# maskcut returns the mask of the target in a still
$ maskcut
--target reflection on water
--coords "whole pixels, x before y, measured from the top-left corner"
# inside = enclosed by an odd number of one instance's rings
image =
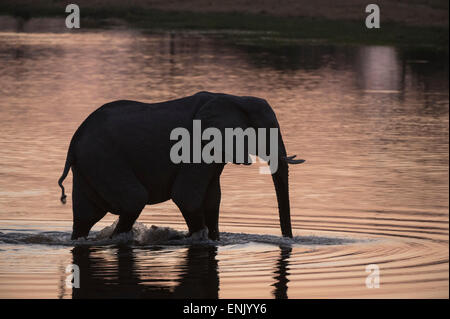
[[[338,297],[448,297],[448,54],[428,49],[398,48],[382,46],[344,46],[304,44],[287,48],[254,48],[191,32],[148,34],[138,31],[117,30],[60,32],[60,20],[27,20],[17,29],[17,21],[0,19],[0,144],[0,232],[38,233],[59,230],[69,232],[71,225],[71,205],[60,206],[56,181],[60,176],[71,136],[85,117],[102,104],[117,99],[130,99],[148,102],[161,101],[189,95],[202,90],[259,96],[268,100],[277,114],[288,151],[308,160],[302,167],[293,167],[290,172],[292,219],[294,236],[342,236],[376,239],[371,243],[324,245],[286,248],[249,242],[210,249],[190,247],[158,249],[154,247],[65,247],[19,243],[1,243],[0,248],[0,297],[72,297],[60,287],[65,266],[76,259],[89,275],[82,279],[87,287],[74,292],[74,297],[94,295],[97,289],[112,296],[122,290],[131,296],[179,297],[188,293],[200,297],[256,297],[271,298]],[[227,165],[222,176],[221,231],[237,233],[279,235],[276,199],[270,177],[258,174],[258,168]],[[147,207],[139,218],[139,222],[185,230],[185,223],[174,204],[169,202]],[[365,264],[378,263],[382,272],[381,289],[366,289],[365,284]],[[113,217],[109,214],[97,229],[111,224]],[[47,260],[41,260],[42,251],[46,252]],[[70,192],[70,175],[66,182]]]
[[[277,268],[275,272],[274,271],[275,277],[273,278],[277,281],[273,285],[275,288],[273,294],[276,299],[288,299],[287,290],[288,289],[287,285],[289,281],[287,278],[288,272],[287,273],[289,263],[288,261],[291,255],[292,248],[283,246],[280,246],[280,257],[277,262]]]
[[[401,88],[401,75],[401,67],[398,62],[397,51],[392,47],[364,47],[358,50],[357,61],[360,65],[358,67],[360,71],[358,74],[357,83],[361,89],[366,90],[398,93]]]
[[[80,267],[80,288],[72,288],[72,298],[211,298],[218,298],[219,281],[216,256],[218,247],[210,246],[205,247],[199,246],[190,246],[183,252],[185,256],[179,257],[184,263],[177,265],[178,271],[177,278],[170,282],[164,269],[171,265],[170,256],[166,256],[167,264],[147,264],[138,258],[142,253],[129,246],[120,246],[116,248],[111,248],[110,252],[115,256],[114,260],[109,260],[102,256],[102,249],[86,246],[77,246],[72,249],[73,263]],[[157,254],[161,249],[151,247],[142,252],[147,255]]]
[[[103,248],[87,246],[77,246],[72,249],[73,263],[80,267],[80,288],[72,288],[72,298],[76,299],[81,298],[172,298],[180,299],[187,298],[193,299],[218,298],[220,288],[217,255],[218,247],[194,245],[184,249],[179,259],[182,264],[173,265],[172,256],[166,252],[165,264],[160,264],[148,261],[159,257],[165,253],[160,247],[150,247],[143,252],[138,248],[124,245],[108,249],[109,256],[114,256],[113,261],[104,256]],[[276,263],[273,280],[273,296],[278,299],[284,299],[288,297],[287,277],[288,261],[292,248],[280,246],[280,255]],[[167,276],[173,266],[178,269],[176,278],[169,280]],[[142,253],[148,256],[145,260],[141,257]]]

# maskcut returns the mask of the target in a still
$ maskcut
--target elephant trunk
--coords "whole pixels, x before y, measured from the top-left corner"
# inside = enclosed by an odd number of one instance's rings
[[[275,187],[278,204],[279,211],[279,215],[281,231],[283,236],[292,238],[292,231],[290,213],[289,191],[288,176],[288,164],[285,159],[286,157],[286,151],[280,134],[279,139],[278,169],[272,175],[273,182]]]

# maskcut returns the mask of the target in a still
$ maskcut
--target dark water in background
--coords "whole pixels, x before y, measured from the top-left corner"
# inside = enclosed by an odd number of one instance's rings
[[[300,45],[287,49],[256,49],[250,46],[232,44],[210,36],[191,32],[154,34],[125,30],[82,31],[74,33],[61,33],[60,20],[32,20],[17,29],[16,21],[0,19],[0,141],[0,297],[29,298],[128,297],[313,298],[448,297],[448,116],[449,104],[447,56],[432,50],[371,46]],[[97,226],[90,242],[75,246],[70,242],[71,204],[60,206],[60,190],[56,183],[62,171],[69,141],[73,133],[86,116],[106,102],[122,99],[156,102],[189,95],[201,90],[259,96],[268,100],[277,114],[289,154],[297,154],[308,161],[290,169],[290,186],[294,241],[280,239],[276,198],[270,176],[258,174],[258,165],[247,167],[227,165],[222,176],[222,196],[220,224],[222,243],[197,245],[170,241],[168,233],[186,230],[181,214],[172,202],[146,207],[134,231],[135,238],[125,243],[98,238],[115,219],[110,214]],[[66,266],[72,262],[80,266],[81,289],[65,288]],[[380,269],[380,288],[366,288],[366,267],[375,263]],[[170,227],[168,231],[151,230],[150,225]],[[71,178],[64,181],[70,195]]]

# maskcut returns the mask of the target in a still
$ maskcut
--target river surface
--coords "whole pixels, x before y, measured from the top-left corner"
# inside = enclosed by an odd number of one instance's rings
[[[98,298],[107,297],[176,298],[449,298],[449,228],[448,161],[449,123],[448,56],[432,49],[316,44],[303,44],[282,48],[258,48],[244,43],[234,44],[219,37],[191,32],[149,33],[124,29],[61,31],[61,21],[40,19],[20,22],[4,17],[0,28],[0,298]],[[131,233],[111,240],[109,236],[116,216],[109,214],[95,226],[88,239],[72,243],[71,173],[65,182],[69,198],[67,206],[60,205],[57,181],[62,172],[70,139],[81,122],[93,111],[105,103],[120,99],[157,102],[190,95],[202,90],[262,97],[269,101],[277,114],[288,152],[307,161],[290,169],[290,194],[294,239],[283,239],[280,235],[276,197],[270,175],[259,174],[259,166],[227,165],[221,179],[220,242],[194,242],[178,238],[187,230],[182,215],[171,201],[146,207]],[[80,272],[80,288],[66,287],[66,267],[76,263]]]

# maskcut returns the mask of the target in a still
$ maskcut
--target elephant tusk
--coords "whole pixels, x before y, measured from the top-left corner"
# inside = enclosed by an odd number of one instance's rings
[[[302,159],[295,160],[296,155],[292,155],[294,156],[283,157],[283,158],[287,163],[292,164],[300,164],[306,161]]]

